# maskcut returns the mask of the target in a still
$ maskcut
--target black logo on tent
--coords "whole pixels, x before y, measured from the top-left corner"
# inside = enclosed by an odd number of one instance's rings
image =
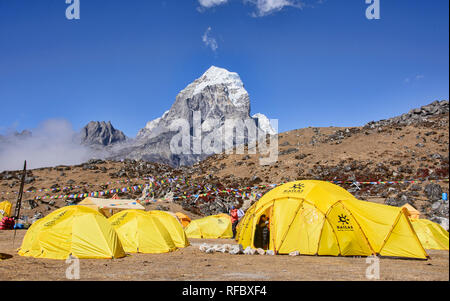
[[[349,218],[346,215],[342,214],[338,216],[338,221],[337,230],[340,231],[352,231],[354,230],[352,224],[351,226]]]
[[[111,223],[112,226],[116,226],[120,225],[125,218],[128,214],[128,212],[125,212],[124,214],[120,216],[117,220]]]
[[[61,218],[66,214],[67,210],[64,211],[60,213],[54,218],[50,221],[44,224],[44,227],[50,227],[55,225],[57,221]]]
[[[304,188],[304,184],[294,184],[291,189],[299,190]]]
[[[293,184],[290,188],[290,189],[283,191],[286,193],[302,193],[305,186],[303,183],[298,183],[300,184]]]
[[[339,220],[339,223],[348,225],[349,224],[349,220],[346,215],[342,214],[343,215],[338,216]]]

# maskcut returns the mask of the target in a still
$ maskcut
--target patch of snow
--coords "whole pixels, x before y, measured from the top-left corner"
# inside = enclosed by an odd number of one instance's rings
[[[277,134],[276,130],[273,128],[268,117],[263,114],[259,113],[256,114],[251,117],[256,121],[259,128],[267,133],[271,135],[273,135]]]
[[[193,96],[201,93],[205,88],[209,86],[220,85],[222,84],[227,86],[230,99],[234,106],[242,106],[246,104],[246,96],[248,96],[248,92],[245,90],[244,85],[240,77],[237,73],[229,71],[225,69],[212,66],[206,71],[198,81],[194,82],[195,87],[193,92]]]

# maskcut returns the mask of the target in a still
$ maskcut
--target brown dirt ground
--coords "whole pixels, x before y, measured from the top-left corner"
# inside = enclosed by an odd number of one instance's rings
[[[80,273],[81,281],[93,280],[98,281],[117,281],[121,280],[146,281],[366,281],[365,273],[369,265],[364,258],[349,257],[289,256],[262,256],[234,255],[217,253],[211,254],[206,254],[199,251],[198,245],[206,241],[193,239],[189,247],[166,254],[134,254],[122,259],[110,260],[81,260]],[[16,251],[24,237],[25,231],[17,231],[14,249],[12,243],[14,231],[0,231],[0,281],[24,280],[33,281],[66,281],[66,269],[70,266],[64,261],[28,258],[19,256]],[[427,261],[413,260],[392,259],[382,258],[380,266],[380,280],[395,281],[449,281],[449,251],[427,251],[432,259]],[[210,244],[235,243],[231,240],[206,240]]]

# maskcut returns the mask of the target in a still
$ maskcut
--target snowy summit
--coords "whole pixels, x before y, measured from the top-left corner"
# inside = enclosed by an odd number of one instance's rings
[[[225,85],[228,90],[228,95],[230,100],[234,106],[245,106],[248,102],[247,98],[249,93],[245,90],[244,85],[240,77],[237,73],[228,71],[228,70],[214,66],[211,66],[200,78],[186,88],[193,88],[190,86],[194,85],[195,88],[192,95],[196,95],[202,93],[206,87],[218,85]]]

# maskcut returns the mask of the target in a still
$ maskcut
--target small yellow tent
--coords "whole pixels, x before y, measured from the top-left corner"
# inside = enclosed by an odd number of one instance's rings
[[[425,219],[411,219],[411,222],[422,244],[425,249],[445,250],[449,250],[449,234],[443,227],[438,224]]]
[[[189,224],[191,221],[191,219],[186,215],[180,212],[176,212],[178,213],[175,213],[182,225],[184,229],[185,228],[189,225]]]
[[[135,253],[164,253],[173,251],[177,249],[176,245],[169,231],[161,221],[161,217],[141,210],[125,210],[114,215],[108,219],[109,221],[116,231],[126,252]]]
[[[108,218],[117,213],[124,210],[144,210],[146,209],[135,200],[106,199],[88,197],[78,204],[84,206],[89,207],[98,211]]]
[[[412,219],[419,219],[421,215],[421,212],[417,210],[417,209],[410,205],[411,204],[406,203],[402,208],[406,208],[408,210],[409,216]]]
[[[194,238],[213,239],[222,238],[226,239],[234,237],[233,236],[231,220],[229,216],[225,214],[219,214],[192,221],[185,229],[188,238]]]
[[[55,259],[67,259],[70,254],[80,259],[101,259],[120,258],[126,256],[118,237],[118,236],[105,217],[93,209],[82,206],[69,206],[58,209],[47,216],[35,222],[27,231],[22,244],[18,252],[19,255],[29,257]]]
[[[189,246],[189,242],[187,237],[180,222],[177,218],[175,214],[169,212],[159,211],[150,211],[147,213],[159,219],[160,221],[165,227],[169,232],[171,237],[175,244],[179,248],[183,248]]]
[[[255,241],[255,233],[261,233],[256,228],[263,214],[269,217],[270,241],[269,249],[279,254],[288,254],[294,251],[307,255],[356,256],[369,256],[375,254],[383,256],[427,259],[427,255],[414,230],[408,217],[406,209],[357,200],[354,196],[341,187],[327,182],[317,181],[299,181],[280,186],[267,193],[257,202],[248,209],[238,229],[238,241],[245,248],[249,246],[255,248]]]
[[[6,217],[10,217],[11,215],[12,204],[10,202],[6,201],[0,203],[0,218]]]

